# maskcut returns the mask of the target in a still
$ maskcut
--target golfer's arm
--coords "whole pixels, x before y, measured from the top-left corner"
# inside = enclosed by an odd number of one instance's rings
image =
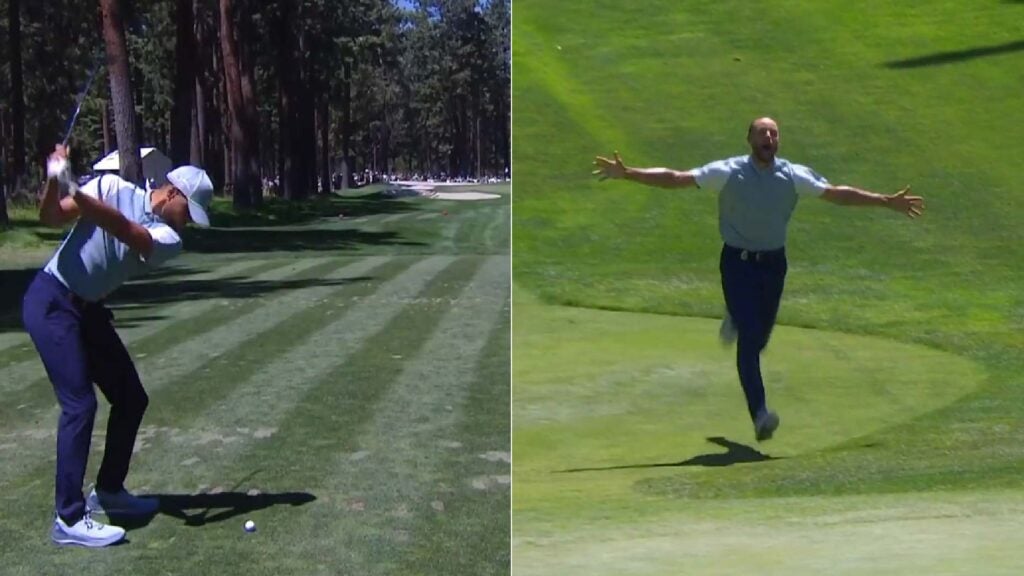
[[[57,227],[62,227],[66,224],[77,219],[80,213],[78,206],[71,197],[59,198],[59,182],[53,178],[48,178],[45,184],[39,211],[40,222],[46,226]]]
[[[144,259],[148,259],[153,250],[153,239],[148,230],[127,218],[120,212],[88,194],[78,193],[73,198],[81,213],[82,218],[89,220],[118,239],[138,254]]]
[[[889,207],[890,196],[883,195],[849,186],[828,186],[822,194],[821,198],[834,204],[846,206],[870,206]]]
[[[695,179],[691,173],[687,172],[678,171],[666,168],[636,168],[626,167],[623,178],[627,180],[650,186],[666,188],[683,188],[697,185]]]

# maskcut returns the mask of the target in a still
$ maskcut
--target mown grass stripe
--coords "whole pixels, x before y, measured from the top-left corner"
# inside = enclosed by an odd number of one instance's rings
[[[352,454],[359,450],[357,435],[380,408],[380,402],[405,366],[405,358],[415,357],[443,317],[456,305],[457,296],[476,273],[483,259],[475,257],[463,257],[455,260],[413,297],[404,299],[406,305],[392,305],[400,310],[377,332],[362,339],[344,361],[317,380],[304,397],[287,415],[274,435],[262,442],[251,443],[250,449],[226,471],[224,465],[215,471],[222,478],[244,478],[255,472],[256,476],[239,490],[255,487],[267,493],[307,491],[318,499],[297,511],[285,506],[278,506],[259,511],[257,522],[288,525],[288,530],[275,533],[276,544],[291,551],[290,557],[256,552],[254,559],[261,567],[277,573],[291,573],[300,568],[304,574],[372,573],[380,569],[365,563],[366,556],[361,549],[344,549],[323,540],[324,526],[343,521],[359,532],[358,518],[343,518],[337,508],[344,503],[345,495],[332,493],[323,488],[331,471],[330,461],[340,453]],[[215,558],[216,551],[207,551],[202,558]]]
[[[411,539],[416,549],[403,558],[403,567],[397,573],[437,574],[507,574],[510,561],[510,485],[503,482],[511,479],[510,462],[503,457],[510,457],[510,420],[511,374],[509,353],[511,345],[510,315],[503,315],[500,322],[493,328],[477,361],[474,381],[462,403],[456,410],[461,416],[453,439],[462,446],[449,448],[436,457],[436,469],[442,471],[451,490],[437,495],[445,504],[445,513],[422,515],[415,519]],[[449,553],[453,547],[461,551],[456,555]]]
[[[27,333],[23,329],[18,332],[0,334],[0,375],[4,375],[0,381],[7,379],[8,369],[15,364],[34,359],[36,355],[35,349]],[[232,263],[220,268],[191,274],[181,275],[183,282],[202,282],[221,279],[237,274],[250,274],[253,268],[267,264],[263,261],[241,261]],[[152,326],[154,330],[161,326],[161,322],[150,322],[136,327],[119,330],[123,339],[132,337],[133,331],[143,331],[148,327]],[[177,305],[167,307],[163,311],[168,316],[173,316],[177,311]],[[18,346],[20,350],[9,350]],[[116,311],[117,306],[113,304],[112,308]]]
[[[38,391],[46,395],[46,410],[36,414],[32,423],[24,422],[26,415],[19,412],[21,426],[0,435],[0,453],[5,457],[4,461],[13,463],[30,461],[42,454],[46,455],[48,466],[52,466],[53,459],[52,450],[48,449],[54,440],[56,417],[59,411],[48,383],[44,386],[40,386]],[[162,388],[173,387],[170,402],[175,403],[175,410],[180,410],[182,406],[189,406],[196,403],[194,394],[190,397],[181,391],[198,386],[206,386],[207,400],[211,402],[226,391],[201,378],[201,371],[211,363],[194,364],[179,356],[174,367],[180,370],[176,376],[152,385],[144,380],[144,385],[155,403],[161,402]],[[326,280],[342,276],[341,270],[346,270],[351,277],[358,277],[377,262],[386,262],[388,258],[376,257],[358,261],[338,270],[338,261],[311,261],[312,266],[302,266],[303,273],[310,273],[322,283],[326,274]],[[108,408],[105,402],[101,402],[95,423],[92,450],[98,455],[103,447]],[[16,466],[7,467],[0,466],[0,481],[20,472]],[[239,332],[238,338],[248,339],[259,337],[259,333]],[[251,312],[260,310],[262,302],[254,302],[245,307]],[[41,469],[32,473],[45,475],[45,471]],[[145,427],[139,437],[145,439]],[[217,353],[216,358],[220,359],[221,355]],[[165,369],[160,375],[167,374]]]
[[[134,352],[132,345],[137,341],[158,334],[173,324],[199,317],[222,305],[224,300],[216,299],[195,301],[189,300],[170,305],[161,310],[162,317],[157,320],[152,320],[128,327],[118,329],[118,333],[130,352]],[[34,353],[31,359],[9,365],[3,369],[4,378],[0,383],[0,393],[7,393],[36,384],[41,380],[46,378],[45,371],[39,358]],[[275,263],[275,267],[252,279],[260,281],[279,281],[305,269],[328,261],[324,259],[320,260],[304,261],[301,265],[289,264],[284,260],[284,266]],[[203,281],[221,279],[225,277],[217,275],[199,279]]]
[[[405,212],[403,213],[391,214],[383,217],[378,220],[378,223],[393,223],[415,214],[417,212]]]
[[[383,257],[372,257],[337,269],[338,263],[328,258],[303,260],[270,273],[286,279],[313,270],[318,272],[314,286],[286,291],[227,312],[227,319],[208,330],[193,332],[155,344],[143,358],[136,354],[136,367],[146,390],[151,393],[191,372],[195,367],[229,351],[243,342],[260,334],[282,321],[308,307],[315,305],[317,300],[334,289],[329,283],[350,280],[382,261]],[[0,405],[0,416],[12,415],[11,419],[4,419],[5,427],[17,419],[22,425],[27,417],[43,422],[43,428],[53,435],[50,424],[59,412],[48,381],[44,376],[36,381],[36,385],[17,395],[17,403],[10,405]],[[35,436],[39,433],[37,429],[21,429],[20,433]],[[325,268],[334,270],[324,275]],[[224,313],[222,309],[214,314]]]
[[[508,257],[490,257],[448,311],[420,350],[378,402],[374,416],[359,436],[358,445],[365,457],[353,461],[349,454],[335,458],[335,471],[327,477],[326,491],[365,501],[366,509],[359,520],[359,534],[341,522],[333,524],[333,532],[323,541],[346,548],[364,549],[371,565],[379,567],[380,573],[397,573],[391,566],[396,560],[395,550],[401,548],[403,539],[421,518],[445,514],[452,502],[448,498],[459,485],[469,484],[472,479],[455,477],[437,465],[457,431],[469,389],[478,384],[481,355],[495,326],[507,318],[510,283]],[[420,532],[416,535],[432,543],[411,539],[413,546],[431,548],[437,544],[432,535]],[[492,558],[475,558],[480,569],[493,569]],[[366,550],[362,545],[367,535],[377,543]],[[507,516],[507,505],[504,510],[496,507],[490,513]],[[508,475],[507,466],[501,466],[504,476]],[[507,390],[508,379],[499,384]],[[507,439],[494,449],[507,446]],[[507,351],[500,355],[507,362]]]
[[[378,332],[404,308],[391,302],[412,299],[434,278],[453,262],[454,258],[438,256],[417,262],[367,294],[354,296],[343,306],[341,313],[319,329],[310,331],[298,341],[290,343],[286,352],[263,363],[257,362],[245,380],[231,386],[231,393],[190,421],[188,430],[175,439],[168,439],[166,432],[153,440],[153,451],[160,456],[156,469],[138,476],[135,481],[150,484],[196,488],[197,471],[175,465],[193,458],[205,473],[212,473],[211,483],[218,475],[216,462],[231,460],[255,442],[277,433],[277,428],[309,390],[359,348],[365,340]],[[155,423],[159,427],[182,424],[170,411]],[[323,348],[319,354],[310,353],[315,348]],[[200,443],[203,438],[210,439],[209,443]]]
[[[497,251],[500,253],[507,253],[511,231],[511,208],[510,204],[505,204],[490,220],[484,229],[482,245],[489,251]]]

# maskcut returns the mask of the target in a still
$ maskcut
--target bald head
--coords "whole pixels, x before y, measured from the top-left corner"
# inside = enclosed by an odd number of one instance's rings
[[[751,147],[751,152],[758,163],[767,166],[772,164],[778,150],[779,140],[779,129],[776,121],[768,117],[761,117],[752,121],[748,128],[747,140]]]

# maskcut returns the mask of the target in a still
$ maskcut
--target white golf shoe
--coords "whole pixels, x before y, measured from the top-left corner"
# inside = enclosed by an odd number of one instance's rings
[[[126,536],[123,528],[103,524],[92,519],[88,511],[84,517],[70,527],[57,515],[51,530],[51,540],[58,545],[74,545],[88,547],[104,547],[121,541]]]
[[[720,342],[723,346],[727,347],[735,343],[738,338],[738,331],[730,315],[726,313],[720,326],[719,335]]]
[[[117,516],[145,516],[155,514],[159,508],[159,501],[155,498],[136,497],[123,488],[120,492],[114,493],[93,489],[88,496],[86,500],[87,507],[94,512]]]

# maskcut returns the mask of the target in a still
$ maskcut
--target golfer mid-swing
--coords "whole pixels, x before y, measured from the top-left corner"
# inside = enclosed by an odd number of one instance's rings
[[[47,179],[40,208],[40,221],[53,227],[76,222],[54,255],[30,284],[23,301],[23,321],[45,367],[61,409],[58,426],[55,489],[56,516],[50,535],[54,543],[98,547],[116,543],[126,535],[124,529],[93,521],[92,511],[114,515],[145,515],[157,512],[157,500],[133,496],[124,486],[135,441],[148,401],[133,362],[112,325],[112,315],[103,303],[105,298],[125,281],[146,272],[179,254],[183,246],[179,234],[189,221],[208,227],[207,209],[214,189],[205,171],[192,166],[178,167],[166,175],[169,183],[148,193],[115,175],[102,175],[77,190],[66,167],[67,150],[59,144],[47,162]],[[97,404],[94,382],[111,404],[103,458],[94,489],[86,498],[82,491]],[[64,186],[70,195],[60,199],[59,190]]]
[[[760,354],[766,346],[776,319],[787,270],[785,244],[787,225],[800,195],[815,196],[840,205],[887,207],[912,217],[920,215],[924,207],[922,198],[907,195],[909,187],[887,196],[848,186],[835,186],[809,168],[777,157],[780,130],[772,118],[758,118],[749,125],[747,138],[752,153],[719,161],[685,172],[662,168],[635,168],[625,166],[616,151],[614,159],[596,157],[594,174],[606,178],[620,178],[656,187],[677,188],[696,186],[718,192],[719,228],[724,244],[720,259],[721,280],[727,311],[719,333],[725,343],[737,342],[737,368],[758,442],[769,439],[780,424],[778,415],[767,406],[760,366]]]

